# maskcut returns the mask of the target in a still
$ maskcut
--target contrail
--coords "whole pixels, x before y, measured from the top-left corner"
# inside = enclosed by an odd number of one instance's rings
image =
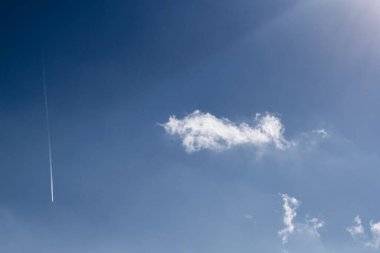
[[[49,158],[50,178],[51,197],[51,201],[53,204],[54,200],[53,173],[52,159],[51,144],[50,128],[49,121],[49,114],[48,107],[47,94],[46,81],[45,70],[45,66],[43,63],[43,80],[44,96],[45,108],[46,124],[47,132],[48,144]]]

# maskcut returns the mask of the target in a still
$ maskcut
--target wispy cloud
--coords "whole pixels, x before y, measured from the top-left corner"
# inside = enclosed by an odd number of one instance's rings
[[[178,135],[182,140],[182,144],[186,151],[190,153],[204,149],[215,150],[223,150],[228,149],[234,146],[249,144],[257,146],[262,146],[268,144],[273,144],[277,148],[283,150],[293,145],[293,142],[286,140],[283,134],[285,129],[279,118],[271,114],[267,114],[263,115],[257,114],[255,119],[256,125],[252,126],[244,122],[237,124],[225,118],[219,118],[209,113],[203,113],[197,110],[182,119],[178,119],[174,116],[170,116],[169,121],[162,125],[168,134],[173,135]]]
[[[286,194],[282,194],[281,197],[282,197],[284,214],[283,215],[283,220],[284,228],[277,232],[280,237],[281,237],[283,244],[287,243],[289,236],[296,232],[305,233],[314,238],[319,238],[320,235],[318,230],[324,226],[325,222],[317,218],[306,219],[304,223],[295,223],[295,219],[297,215],[297,210],[301,203],[299,200]]]
[[[325,222],[317,218],[312,218],[310,219],[306,219],[306,223],[305,224],[301,224],[301,228],[298,230],[300,231],[308,233],[310,236],[318,238],[320,237],[320,234],[318,230],[324,226]]]
[[[372,237],[372,239],[371,241],[366,243],[366,246],[372,247],[376,249],[378,249],[380,246],[380,222],[375,223],[374,224],[372,220],[370,223],[370,229]]]
[[[347,232],[349,232],[352,237],[357,237],[359,235],[363,235],[364,233],[364,228],[362,224],[362,221],[359,215],[357,215],[354,219],[354,221],[355,225],[347,228]]]
[[[323,137],[321,138],[325,138],[329,137],[329,135],[327,131],[323,128],[318,128],[320,129],[316,129],[312,130],[312,134],[313,133],[317,135]]]
[[[360,235],[361,239],[360,241],[364,243],[365,246],[370,247],[376,249],[380,248],[380,222],[374,223],[371,219],[370,224],[369,230],[370,232],[370,236],[366,235],[364,226],[362,225],[362,221],[359,215],[357,215],[354,220],[355,224],[354,226],[349,227],[346,229],[354,239],[357,239]],[[367,239],[370,238],[372,239]]]
[[[284,228],[278,232],[279,236],[282,238],[282,242],[285,243],[287,242],[289,236],[293,233],[294,233],[295,227],[293,221],[297,214],[296,210],[299,207],[300,203],[297,199],[286,194],[282,194],[283,206],[284,211],[283,220]]]

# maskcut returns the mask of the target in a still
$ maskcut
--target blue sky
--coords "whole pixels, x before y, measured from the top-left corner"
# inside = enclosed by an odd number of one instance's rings
[[[319,253],[380,251],[380,205],[377,200],[379,188],[380,162],[377,134],[380,124],[377,111],[380,106],[380,93],[378,64],[380,57],[380,4],[374,0],[264,1],[243,0],[199,1],[96,1],[46,1],[2,2],[0,6],[0,175],[0,252],[110,252],[157,253],[304,252]],[[42,80],[42,61],[45,61],[54,169],[55,201],[50,203],[49,166]]]

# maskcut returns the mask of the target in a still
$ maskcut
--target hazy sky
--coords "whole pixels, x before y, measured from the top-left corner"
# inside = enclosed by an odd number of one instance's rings
[[[188,1],[177,0],[95,1],[1,1],[0,10],[0,252],[83,253],[179,253],[305,253],[380,252],[380,203],[378,199],[380,171],[379,141],[380,75],[380,3],[375,0],[277,0],[260,1],[250,0]],[[42,61],[45,61],[55,182],[55,202],[50,202],[49,164],[42,79]]]

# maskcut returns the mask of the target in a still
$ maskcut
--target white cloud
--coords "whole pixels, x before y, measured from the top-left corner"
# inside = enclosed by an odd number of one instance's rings
[[[352,237],[355,237],[359,235],[363,235],[364,233],[364,227],[363,227],[361,219],[359,215],[357,215],[354,220],[355,224],[356,225],[346,228],[347,232],[349,232]]]
[[[321,129],[316,129],[312,130],[312,134],[313,133],[317,135],[323,137],[321,138],[325,138],[329,137],[329,135],[327,131],[323,128],[319,128]]]
[[[272,143],[277,148],[283,150],[293,145],[293,142],[286,140],[283,135],[284,127],[279,118],[270,114],[261,115],[257,113],[256,118],[256,126],[251,126],[244,122],[237,124],[225,118],[218,118],[209,113],[203,113],[197,110],[182,119],[178,119],[174,116],[170,117],[167,123],[161,124],[169,135],[178,135],[182,140],[182,144],[186,151],[190,153],[204,149],[217,150],[221,150],[228,149],[234,146],[247,144],[251,144],[257,146],[261,146]]]
[[[365,245],[377,249],[380,247],[380,222],[374,223],[371,220],[370,225],[370,229],[372,236],[372,241],[366,243]]]
[[[296,232],[306,234],[313,238],[319,238],[320,235],[318,230],[324,226],[325,222],[317,218],[306,219],[305,223],[295,223],[295,219],[297,215],[297,210],[301,203],[299,200],[286,194],[281,195],[283,202],[283,207],[284,211],[283,220],[284,228],[277,233],[281,237],[283,244],[287,243],[289,236]]]
[[[364,243],[365,246],[377,249],[380,247],[380,222],[375,223],[372,221],[370,221],[370,226],[369,230],[371,234],[371,240],[368,240],[369,236],[366,235],[364,225],[363,227],[362,222],[359,216],[360,215],[357,215],[354,220],[355,222],[355,226],[349,227],[346,229],[355,240],[358,236],[362,236],[361,240],[360,241]]]
[[[303,224],[302,227],[301,231],[308,233],[310,236],[318,238],[320,237],[319,231],[318,230],[324,226],[325,222],[317,218],[312,218],[310,219],[306,219],[306,224]]]
[[[296,211],[300,204],[300,203],[297,199],[286,194],[282,194],[283,206],[284,211],[283,222],[285,226],[283,229],[278,232],[279,236],[282,238],[282,242],[285,243],[287,242],[289,236],[293,233],[294,233],[295,227],[293,221],[297,214]]]

